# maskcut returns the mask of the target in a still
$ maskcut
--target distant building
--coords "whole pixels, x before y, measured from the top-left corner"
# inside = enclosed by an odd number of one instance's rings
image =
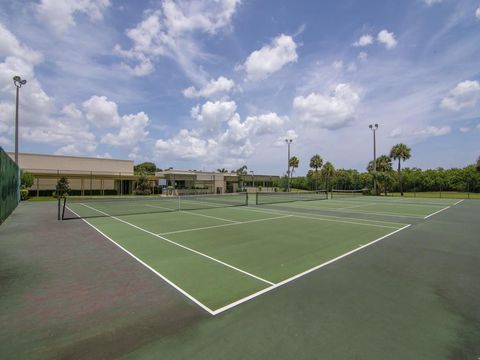
[[[62,175],[68,178],[71,190],[71,195],[122,195],[133,194],[139,176],[134,174],[134,163],[130,160],[126,160],[69,156],[19,153],[19,164],[21,169],[33,174],[35,179],[30,191],[32,196],[51,196],[58,180]],[[181,194],[198,193],[229,193],[246,190],[251,191],[274,191],[274,183],[280,177],[265,175],[238,175],[234,173],[226,173],[176,170],[172,169],[158,172],[148,176],[153,191],[158,193],[161,189],[169,193]],[[14,153],[8,153],[9,157],[14,158]]]

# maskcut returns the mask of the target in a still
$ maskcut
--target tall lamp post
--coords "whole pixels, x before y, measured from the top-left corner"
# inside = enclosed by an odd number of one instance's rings
[[[18,121],[19,117],[18,118],[19,112],[19,91],[20,87],[28,82],[26,80],[22,80],[20,76],[13,76],[13,81],[16,88],[16,101],[15,124],[15,163],[17,164],[18,170],[17,179],[18,177],[17,192],[17,202],[21,201],[20,200],[20,170],[18,157],[19,155],[19,125]]]
[[[20,76],[19,77],[18,75],[13,77],[14,84],[16,87],[16,103],[15,124],[15,161],[18,166],[18,160],[19,146],[18,147],[19,130],[18,118],[19,112],[19,90],[21,86],[26,84],[27,82],[26,80],[22,80]]]
[[[288,138],[286,138],[285,141],[287,144],[288,148],[288,152],[287,169],[287,191],[290,192],[290,146],[293,141],[292,139]]]
[[[375,125],[370,124],[369,127],[372,130],[373,134],[373,166],[374,174],[373,172],[374,180],[374,192],[376,196],[377,194],[377,189],[376,170],[376,131],[378,128],[379,127],[378,124],[373,124]]]

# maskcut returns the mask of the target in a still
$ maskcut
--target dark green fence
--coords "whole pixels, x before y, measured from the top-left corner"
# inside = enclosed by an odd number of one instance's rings
[[[0,224],[11,214],[18,204],[19,200],[19,195],[18,191],[19,187],[19,171],[18,167],[12,159],[11,159],[0,146]]]

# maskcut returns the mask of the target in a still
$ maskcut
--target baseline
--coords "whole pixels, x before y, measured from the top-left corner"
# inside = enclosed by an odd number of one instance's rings
[[[331,264],[378,242],[411,226],[411,223],[390,233],[368,243],[348,252],[328,261],[307,270],[303,272],[286,279],[278,283],[257,292],[213,311],[214,315],[217,315],[223,312],[248,301],[273,290],[288,283],[304,276],[321,268]]]
[[[83,205],[95,211],[97,211],[109,217],[118,221],[126,224],[139,230],[161,239],[184,249],[209,259],[237,271],[254,278],[267,284],[274,285],[274,283],[239,268],[215,258],[203,253],[196,250],[180,244],[167,238],[140,227],[136,225],[114,216],[112,216],[104,212],[84,204]]]
[[[446,210],[450,208],[452,206],[448,206],[444,208],[439,210],[424,217],[424,219],[427,219],[434,215],[435,215]]]

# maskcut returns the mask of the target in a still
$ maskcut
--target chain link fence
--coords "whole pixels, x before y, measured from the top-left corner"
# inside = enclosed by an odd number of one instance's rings
[[[4,150],[0,147],[0,222],[1,224],[13,211],[17,207],[19,200],[19,169],[16,163],[8,156]]]

